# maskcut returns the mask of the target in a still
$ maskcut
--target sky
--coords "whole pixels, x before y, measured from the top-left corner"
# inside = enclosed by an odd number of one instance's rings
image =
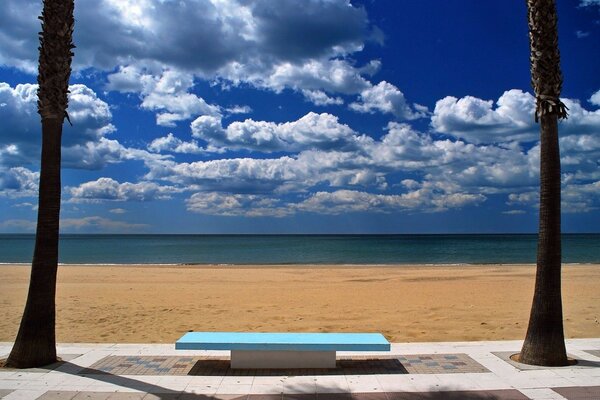
[[[63,125],[61,231],[67,233],[521,233],[537,231],[539,171],[539,127],[534,121],[535,102],[530,80],[526,1],[438,0],[76,0],[73,62],[68,111],[73,125]],[[562,168],[563,232],[598,232],[600,223],[600,0],[558,0],[559,43],[564,81],[561,97],[569,109],[569,118],[559,124]],[[2,0],[0,20],[0,233],[35,232],[41,134],[36,90],[41,1]]]

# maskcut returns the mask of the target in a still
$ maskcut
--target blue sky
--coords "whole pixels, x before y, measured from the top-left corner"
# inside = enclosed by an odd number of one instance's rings
[[[63,200],[60,225],[63,232],[100,233],[389,233],[536,232],[537,222],[539,163],[539,128],[533,121],[534,100],[530,83],[526,8],[523,1],[285,0],[76,0],[73,68],[69,110],[73,126],[65,124],[63,136]],[[597,232],[600,221],[600,8],[599,0],[558,0],[561,64],[564,77],[562,96],[571,116],[560,124],[563,192],[563,230],[567,232]],[[37,39],[41,1],[3,0],[0,19],[0,232],[33,232],[35,226],[40,144],[40,122],[36,107]]]

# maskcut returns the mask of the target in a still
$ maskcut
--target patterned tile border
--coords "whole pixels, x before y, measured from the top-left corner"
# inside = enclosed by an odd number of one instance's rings
[[[465,354],[419,354],[402,356],[388,356],[375,359],[366,357],[341,357],[337,362],[337,369],[231,369],[229,360],[221,357],[143,356],[108,356],[79,372],[81,374],[95,374],[104,373],[116,375],[183,375],[206,376],[280,376],[323,375],[422,374],[475,373],[484,373],[490,371]]]
[[[398,359],[407,372],[411,374],[428,374],[467,373],[484,373],[490,371],[465,354],[432,354],[430,355],[408,355],[398,357]]]

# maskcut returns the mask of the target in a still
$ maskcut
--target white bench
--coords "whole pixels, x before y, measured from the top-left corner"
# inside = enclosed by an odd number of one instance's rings
[[[230,332],[188,332],[176,341],[175,348],[179,350],[231,350],[231,368],[253,369],[258,368],[336,368],[336,351],[390,351],[390,344],[381,333],[252,333]]]

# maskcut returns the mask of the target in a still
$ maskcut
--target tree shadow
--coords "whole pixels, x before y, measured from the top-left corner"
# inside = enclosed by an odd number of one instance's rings
[[[436,387],[428,392],[388,392],[354,393],[344,392],[343,387],[336,387],[334,382],[325,384],[317,382],[314,390],[305,384],[300,383],[295,386],[290,386],[285,389],[305,393],[283,393],[271,394],[241,394],[237,395],[229,394],[200,394],[166,388],[162,386],[87,367],[83,367],[68,361],[61,361],[35,370],[39,371],[54,371],[95,380],[133,390],[144,394],[149,393],[152,397],[143,397],[159,400],[309,400],[461,400],[527,400],[528,398],[517,390],[512,389],[502,390],[457,391],[450,388],[442,388]],[[333,391],[341,391],[334,393],[323,393]]]

